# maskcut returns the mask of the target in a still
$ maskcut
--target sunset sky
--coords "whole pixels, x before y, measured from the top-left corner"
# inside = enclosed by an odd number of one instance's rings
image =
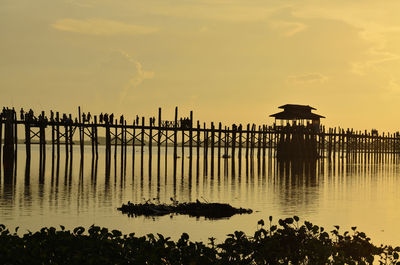
[[[78,105],[93,113],[107,112],[122,113],[131,118],[137,115],[156,116],[158,107],[162,107],[167,119],[172,119],[174,107],[178,106],[182,115],[187,116],[192,109],[196,119],[209,122],[271,124],[273,120],[269,115],[278,111],[277,107],[287,103],[307,104],[318,108],[316,112],[327,117],[323,122],[328,126],[353,127],[359,129],[375,128],[392,132],[400,130],[400,2],[395,0],[377,1],[325,1],[303,0],[288,1],[254,0],[153,0],[141,1],[129,0],[1,0],[0,5],[0,99],[1,105],[75,113]]]

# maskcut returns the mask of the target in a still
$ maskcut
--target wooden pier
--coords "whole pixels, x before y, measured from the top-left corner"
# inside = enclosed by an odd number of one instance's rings
[[[199,178],[201,149],[203,150],[203,175],[212,177],[221,175],[221,162],[231,158],[232,176],[235,176],[235,169],[237,164],[240,176],[242,169],[242,158],[246,159],[246,175],[249,170],[249,159],[256,159],[259,166],[264,164],[267,151],[270,157],[275,156],[279,159],[314,159],[325,158],[329,161],[352,158],[366,161],[390,155],[397,155],[400,150],[400,134],[380,133],[374,130],[370,132],[339,128],[331,128],[327,129],[323,126],[275,126],[248,124],[236,124],[226,126],[219,122],[217,127],[214,122],[208,124],[194,121],[192,111],[187,116],[180,118],[176,107],[173,121],[162,119],[162,110],[158,109],[158,118],[137,117],[131,121],[126,120],[124,116],[116,117],[112,114],[94,115],[78,110],[78,117],[53,111],[49,113],[41,112],[36,116],[32,110],[26,112],[22,109],[18,114],[14,109],[3,108],[0,121],[0,157],[2,156],[4,183],[12,182],[17,170],[17,144],[25,144],[26,166],[25,177],[28,182],[31,162],[31,145],[39,144],[39,175],[43,179],[47,156],[51,158],[52,175],[59,170],[61,146],[64,146],[66,165],[73,162],[73,145],[79,145],[80,159],[82,165],[85,154],[85,145],[91,146],[92,164],[97,162],[99,155],[99,145],[105,145],[105,158],[104,165],[107,178],[111,173],[111,165],[114,164],[115,176],[118,165],[122,177],[126,175],[127,162],[132,163],[132,177],[135,177],[135,160],[139,158],[140,168],[139,172],[142,179],[145,175],[146,166],[149,178],[155,174],[159,180],[160,175],[166,175],[168,163],[164,161],[164,172],[161,167],[161,148],[164,148],[165,160],[171,148],[173,156],[173,177],[176,178],[179,158],[182,162],[181,175],[187,175],[191,182],[193,176]],[[18,140],[19,126],[23,128],[24,139]],[[145,149],[148,153],[147,165],[143,164]],[[185,155],[189,159],[187,168],[183,167]],[[128,149],[132,150],[130,160],[127,159]],[[50,155],[46,149],[46,145],[51,147]],[[157,172],[153,172],[153,162]],[[50,130],[50,139],[46,135]]]

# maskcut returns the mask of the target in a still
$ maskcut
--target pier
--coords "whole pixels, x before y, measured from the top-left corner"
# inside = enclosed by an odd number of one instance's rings
[[[99,145],[105,145],[105,159],[104,163],[106,175],[110,175],[112,162],[116,171],[119,165],[121,176],[125,176],[127,163],[132,163],[132,177],[144,177],[146,169],[149,177],[155,174],[159,180],[160,175],[166,175],[168,163],[164,162],[164,170],[161,166],[161,148],[166,156],[171,151],[173,155],[173,177],[176,178],[179,158],[182,162],[181,175],[198,178],[200,165],[205,176],[221,176],[221,162],[231,158],[232,175],[235,176],[235,169],[238,164],[240,174],[242,167],[242,159],[245,159],[246,175],[249,170],[249,160],[257,160],[258,167],[264,164],[267,152],[270,157],[276,157],[281,160],[300,159],[312,160],[323,158],[333,162],[339,159],[348,159],[370,161],[399,154],[400,148],[400,133],[379,133],[375,130],[369,131],[359,131],[341,128],[326,128],[319,124],[306,125],[296,124],[279,125],[234,124],[227,126],[221,122],[206,124],[194,120],[192,111],[185,116],[180,116],[176,106],[173,120],[163,119],[161,107],[158,111],[158,117],[147,118],[138,116],[133,120],[126,120],[124,116],[116,117],[112,114],[103,114],[95,115],[83,111],[78,107],[78,116],[51,111],[50,113],[41,112],[36,116],[32,110],[26,112],[22,109],[18,112],[12,108],[3,108],[0,121],[0,156],[3,162],[4,183],[12,182],[17,169],[15,162],[18,156],[17,144],[25,144],[26,160],[26,168],[25,177],[29,179],[32,145],[39,145],[39,172],[45,171],[46,158],[51,158],[52,174],[58,173],[61,148],[65,152],[66,166],[74,160],[73,146],[79,146],[81,164],[88,149],[84,147],[89,145],[93,163],[98,163]],[[139,175],[135,173],[135,159],[140,161]],[[148,152],[147,166],[143,159],[145,150]],[[18,139],[20,129],[24,134],[24,139]],[[188,158],[188,165],[185,169],[184,158]],[[128,149],[133,151],[128,159]],[[46,150],[46,146],[51,146],[51,151]],[[157,172],[152,172],[154,163]],[[203,159],[199,152],[202,148]]]

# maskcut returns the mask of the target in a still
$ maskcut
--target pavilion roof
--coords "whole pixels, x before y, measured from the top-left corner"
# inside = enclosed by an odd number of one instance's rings
[[[325,118],[324,116],[317,114],[311,112],[311,110],[315,110],[316,109],[308,105],[287,104],[279,107],[280,108],[285,110],[271,115],[269,116],[277,119],[286,120],[297,120],[301,119],[312,120],[318,120],[321,118]]]
[[[308,105],[291,104],[286,104],[281,106],[280,106],[277,108],[288,110],[306,110],[310,111],[312,110],[316,110],[315,108]]]

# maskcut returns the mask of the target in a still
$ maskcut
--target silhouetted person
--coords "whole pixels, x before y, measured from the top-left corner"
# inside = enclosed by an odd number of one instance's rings
[[[22,107],[20,111],[20,116],[21,120],[24,120],[24,111]]]

